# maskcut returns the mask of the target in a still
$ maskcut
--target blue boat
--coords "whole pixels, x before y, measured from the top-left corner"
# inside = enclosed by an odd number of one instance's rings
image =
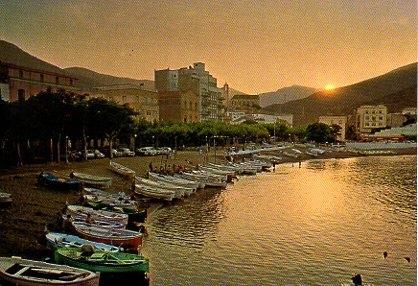
[[[80,181],[72,179],[66,179],[60,178],[57,176],[49,172],[41,172],[38,176],[38,183],[41,185],[54,188],[61,189],[69,190],[72,189],[81,189],[82,185]]]
[[[74,235],[63,234],[63,233],[50,232],[45,235],[48,247],[54,249],[64,247],[75,247],[80,248],[84,245],[92,245],[96,249],[103,251],[110,252],[118,252],[124,250],[120,248],[115,246],[102,243],[95,242],[84,239]]]

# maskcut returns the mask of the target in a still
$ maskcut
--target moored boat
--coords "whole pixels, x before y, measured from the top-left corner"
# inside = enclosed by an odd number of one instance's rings
[[[110,161],[109,164],[109,169],[115,172],[116,173],[129,178],[133,178],[134,177],[136,173],[131,169],[127,167],[113,161]]]
[[[181,179],[170,176],[160,174],[149,172],[148,175],[151,180],[160,181],[164,182],[169,183],[180,186],[191,188],[196,190],[197,189],[199,185],[197,182],[190,180]]]
[[[124,229],[109,229],[98,227],[92,226],[78,225],[74,225],[76,233],[81,237],[85,239],[93,241],[121,247],[128,250],[137,250],[140,245],[142,245],[142,233],[135,231],[128,230]]]
[[[95,286],[99,285],[99,275],[90,271],[63,265],[58,265],[37,261],[24,259],[16,257],[0,257],[0,284],[7,283],[7,285],[32,286],[63,285],[64,286]]]
[[[139,195],[154,199],[167,201],[171,201],[174,199],[175,193],[176,192],[168,190],[162,189],[154,188],[136,183],[134,192]]]
[[[60,178],[50,172],[41,172],[38,176],[37,180],[40,185],[58,189],[67,190],[76,189],[80,189],[82,185],[80,181],[72,179],[68,179]]]
[[[93,253],[86,252],[79,248],[65,247],[67,248],[58,248],[54,254],[55,263],[64,264],[75,267],[101,273],[127,273],[132,272],[141,273],[145,273],[149,271],[149,260],[141,255],[120,252],[112,253],[99,250],[93,250]]]
[[[68,214],[75,217],[81,217],[85,220],[89,214],[93,220],[100,221],[117,222],[121,223],[125,225],[128,223],[128,215],[126,214],[108,211],[100,210],[95,210],[91,208],[77,205],[68,205],[67,208],[67,214]]]
[[[96,242],[87,240],[74,235],[52,232],[50,232],[45,235],[48,247],[54,249],[62,247],[77,247],[81,248],[84,245],[92,245],[96,249],[109,252],[118,252],[122,250],[121,248],[111,245]]]
[[[97,187],[101,187],[105,188],[110,187],[112,183],[112,179],[108,177],[103,177],[77,172],[72,172],[70,175],[71,178],[74,178],[80,181],[84,184],[90,186]]]
[[[12,201],[11,194],[3,192],[0,189],[0,205],[8,205],[12,203]]]

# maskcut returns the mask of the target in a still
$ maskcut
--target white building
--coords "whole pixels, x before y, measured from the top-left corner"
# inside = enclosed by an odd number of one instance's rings
[[[371,133],[377,130],[386,128],[387,124],[387,107],[383,105],[365,105],[358,108],[356,112],[356,128],[359,133]]]

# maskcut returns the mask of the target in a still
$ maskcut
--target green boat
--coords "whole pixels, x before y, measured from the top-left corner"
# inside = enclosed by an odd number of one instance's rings
[[[140,255],[120,252],[114,253],[91,249],[92,253],[86,253],[85,249],[82,248],[65,247],[56,249],[54,257],[56,263],[75,267],[95,272],[106,273],[126,273],[128,272],[145,273],[149,271],[149,263],[148,259]]]

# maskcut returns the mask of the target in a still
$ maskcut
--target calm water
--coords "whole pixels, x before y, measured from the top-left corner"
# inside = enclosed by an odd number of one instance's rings
[[[366,284],[381,285],[416,285],[416,156],[399,157],[375,157],[335,160],[314,161],[302,163],[302,167],[287,165],[279,166],[274,173],[266,173],[251,177],[244,177],[224,191],[205,190],[181,202],[156,209],[149,218],[149,236],[143,249],[151,262],[151,285],[339,285],[351,282],[350,278],[356,273],[361,273]],[[405,255],[411,257],[411,264],[404,260]],[[383,250],[390,254],[387,259],[383,258]]]

